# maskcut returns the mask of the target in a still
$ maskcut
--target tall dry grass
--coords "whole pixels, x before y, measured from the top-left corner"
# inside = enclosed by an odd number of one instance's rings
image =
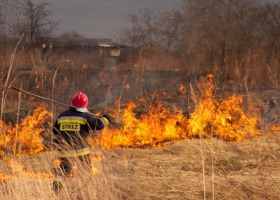
[[[213,138],[212,140],[206,139],[198,139],[179,141],[160,148],[152,149],[117,149],[108,153],[112,156],[110,160],[113,164],[113,171],[122,179],[121,189],[125,192],[127,199],[185,199],[279,199],[280,192],[279,187],[280,182],[278,170],[279,164],[277,160],[279,159],[277,140],[279,140],[279,134],[262,137],[238,143],[229,143]]]
[[[121,199],[121,193],[116,188],[114,181],[114,177],[105,163],[99,163],[102,167],[103,174],[95,175],[87,170],[84,166],[80,165],[79,160],[75,159],[74,161],[78,167],[76,176],[71,178],[66,178],[63,182],[64,187],[60,193],[55,193],[52,188],[53,179],[51,170],[53,166],[53,161],[55,158],[55,153],[48,152],[40,155],[30,156],[25,156],[14,158],[8,162],[2,161],[1,174],[5,174],[7,178],[1,181],[1,187],[0,198],[9,200],[16,199],[65,199],[112,199]]]
[[[213,138],[209,140],[204,138],[174,142],[170,142],[166,147],[150,149],[140,149],[120,148],[113,150],[104,150],[103,154],[105,158],[99,165],[104,173],[97,175],[90,174],[80,165],[78,177],[66,179],[65,190],[57,195],[52,191],[52,177],[36,177],[39,173],[51,174],[52,163],[56,154],[52,152],[45,152],[39,155],[14,157],[8,158],[25,166],[17,171],[8,167],[7,160],[2,160],[1,171],[12,179],[1,179],[0,199],[114,199],[185,199],[280,199],[279,160],[279,132],[272,132],[261,137],[238,143],[228,143]],[[18,86],[23,81],[22,87],[38,94],[66,103],[77,90],[84,90],[89,93],[95,91],[96,99],[91,102],[93,106],[99,96],[103,95],[106,102],[105,108],[110,107],[112,103],[108,99],[109,94],[116,97],[118,109],[122,109],[122,102],[126,102],[128,93],[123,87],[128,82],[132,88],[137,88],[138,93],[130,93],[132,99],[139,102],[143,110],[154,102],[158,98],[157,91],[164,92],[164,85],[171,85],[173,80],[167,83],[157,76],[154,81],[148,80],[145,74],[150,65],[147,60],[139,60],[140,66],[136,69],[123,70],[103,91],[99,90],[92,90],[104,83],[99,80],[98,71],[102,69],[96,63],[91,66],[90,55],[86,64],[83,52],[69,52],[66,56],[62,51],[61,55],[52,55],[47,62],[41,60],[40,54],[31,54],[17,58],[15,70],[12,75],[13,85]],[[263,81],[264,66],[253,68],[258,62],[252,55],[248,55],[247,59],[230,69],[231,79],[216,80],[216,93],[222,96],[234,92],[239,92],[251,99],[249,106],[258,106],[268,111],[273,107],[264,107],[270,103],[266,99],[262,100],[263,93],[252,93],[251,88],[257,88],[261,84],[257,81]],[[23,116],[34,108],[33,104],[35,100],[25,95],[20,96],[9,91],[7,97],[9,104],[2,108],[6,116]],[[200,68],[192,68],[192,73],[185,77],[183,84],[189,86],[183,99],[191,99],[190,107],[195,107],[197,100],[194,84],[201,75]],[[275,57],[275,62],[267,67],[266,83],[278,89],[278,58]],[[175,99],[180,96],[176,88],[172,86],[176,98],[165,98],[166,103],[172,107],[182,108]],[[52,110],[54,116],[65,108],[53,105]],[[222,71],[216,70],[218,77],[224,77]],[[39,83],[39,88],[34,84],[36,77]],[[276,94],[272,94],[276,102],[279,100]],[[27,176],[25,172],[32,172],[34,175]],[[279,116],[275,116],[275,121],[279,120]],[[118,86],[120,90],[113,91]],[[84,84],[90,82],[89,86]],[[162,90],[158,89],[160,84]],[[149,93],[151,87],[153,92]]]
[[[7,153],[2,161],[1,178],[1,186],[0,199],[109,199],[121,199],[121,194],[115,187],[113,176],[108,167],[106,168],[104,163],[98,165],[102,165],[101,174],[95,175],[87,170],[83,166],[79,164],[79,160],[75,159],[75,163],[79,166],[77,176],[65,179],[63,191],[59,194],[55,194],[52,188],[53,176],[51,171],[54,154],[50,152],[35,156],[21,156],[11,155]],[[4,86],[8,86],[16,85],[21,78],[22,72],[26,73],[30,80],[23,83],[20,87],[30,88],[40,94],[48,95],[50,92],[50,84],[52,84],[51,91],[52,100],[54,97],[54,89],[59,90],[55,82],[57,74],[58,66],[54,72],[49,68],[53,63],[43,59],[38,51],[25,54],[32,61],[24,64],[18,59],[22,57],[16,57],[14,52],[5,82]],[[19,92],[18,101],[9,101],[16,109],[16,117],[13,123],[18,124],[20,116],[22,116],[22,110],[29,109],[36,105],[31,102],[30,107],[22,107],[22,101],[31,98],[25,96],[24,100]],[[7,93],[10,94],[9,100],[13,99],[16,95],[7,90],[3,90],[1,110],[1,115],[13,114],[14,110],[10,111],[8,109],[11,104],[6,106],[4,101]],[[78,67],[74,66],[70,66],[70,70],[74,67],[75,72]],[[64,78],[65,84],[70,81]],[[51,80],[49,77],[53,72],[53,77]],[[52,113],[55,110],[52,106]],[[12,81],[9,80],[12,76]]]
[[[39,172],[49,174],[55,154],[50,152],[32,156],[23,156],[16,159],[17,163],[22,163],[24,167],[13,170],[9,168],[5,162],[1,161],[1,172],[15,176],[12,180],[1,181],[0,199],[7,199],[117,199],[139,200],[144,199],[212,199],[252,199],[256,200],[265,199],[272,200],[280,198],[279,159],[279,132],[270,132],[258,138],[237,143],[230,143],[214,138],[210,140],[205,138],[171,142],[164,147],[144,149],[118,148],[114,150],[103,150],[104,160],[96,165],[104,173],[99,175],[91,175],[79,166],[78,176],[74,178],[68,178],[65,183],[65,190],[57,195],[51,189],[52,178],[30,178],[23,173],[27,171],[39,174]]]

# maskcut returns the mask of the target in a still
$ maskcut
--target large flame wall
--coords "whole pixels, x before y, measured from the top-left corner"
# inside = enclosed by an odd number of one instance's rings
[[[137,106],[133,101],[129,102],[126,108],[120,113],[119,123],[124,125],[117,128],[113,126],[109,128],[104,129],[98,137],[94,139],[89,139],[89,143],[93,146],[98,146],[103,148],[112,149],[118,147],[151,147],[162,146],[167,141],[177,140],[196,137],[207,137],[205,138],[216,137],[230,142],[237,141],[258,135],[259,132],[256,127],[260,118],[259,114],[254,110],[244,111],[241,107],[243,101],[241,96],[233,95],[222,100],[217,100],[213,95],[214,87],[212,81],[212,76],[204,82],[199,83],[198,86],[202,94],[195,103],[194,110],[188,117],[184,116],[182,112],[175,113],[164,107],[162,102],[158,102],[156,106],[149,106],[148,111],[137,118],[134,111]],[[2,156],[7,152],[11,152],[15,154],[21,154],[25,153],[32,154],[42,151],[44,147],[42,143],[43,139],[40,134],[45,131],[43,124],[48,126],[51,131],[51,126],[52,114],[46,110],[46,105],[41,105],[34,111],[33,115],[29,115],[14,126],[10,123],[6,124],[0,120],[0,126],[1,130],[0,137],[0,152]],[[180,91],[187,91],[181,84]]]
[[[151,146],[151,147],[163,145],[165,141],[178,140],[186,138],[201,137],[207,137],[205,138],[215,137],[232,142],[237,141],[259,135],[259,132],[256,128],[260,118],[259,111],[250,109],[246,114],[241,107],[242,101],[242,97],[237,95],[233,95],[225,99],[219,101],[213,97],[213,93],[215,88],[212,82],[212,76],[207,79],[208,81],[198,83],[198,87],[202,93],[201,97],[197,100],[194,111],[191,113],[189,119],[181,113],[183,112],[173,113],[162,106],[160,101],[157,106],[150,106],[147,114],[142,114],[140,118],[136,118],[133,111],[137,106],[131,101],[121,114],[121,121],[124,126],[117,129],[105,129],[101,135],[91,142],[94,146],[100,145],[99,146],[110,149],[117,147],[138,147]],[[185,91],[181,84],[180,91]]]

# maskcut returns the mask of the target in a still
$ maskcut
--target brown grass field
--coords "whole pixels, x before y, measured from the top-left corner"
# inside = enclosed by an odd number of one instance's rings
[[[234,143],[230,143],[215,139],[189,139],[168,143],[165,147],[141,149],[123,148],[102,151],[103,159],[95,166],[103,172],[98,175],[84,174],[81,167],[77,177],[67,179],[66,189],[56,196],[51,189],[52,178],[48,177],[52,160],[54,153],[48,152],[33,156],[20,157],[17,161],[24,165],[24,169],[12,170],[2,160],[1,173],[10,174],[10,179],[2,180],[0,198],[5,199],[108,199],[127,199],[131,200],[150,199],[179,199],[254,199],[258,200],[267,199],[280,199],[280,179],[279,174],[280,162],[279,131],[264,133],[261,137]],[[32,171],[33,175],[26,175],[27,171]]]
[[[43,12],[37,12],[38,7],[33,7],[36,1],[13,2],[0,0],[0,77],[1,99],[0,124],[0,200],[263,200],[280,200],[280,12],[280,1],[237,0],[233,1],[209,0],[183,0],[180,9],[161,13],[145,9],[137,15],[129,14],[127,22],[131,23],[131,29],[123,30],[120,38],[124,43],[111,45],[96,41],[91,44],[86,44],[88,40],[80,36],[71,39],[71,32],[65,34],[65,41],[54,40],[50,49],[42,49],[42,43],[51,40],[50,36],[55,27],[47,31],[49,12],[42,7]],[[111,125],[100,131],[91,131],[93,137],[87,138],[92,149],[92,173],[85,169],[77,158],[73,158],[72,174],[63,181],[63,189],[58,193],[54,192],[52,186],[54,179],[53,167],[57,166],[57,152],[51,148],[52,127],[56,117],[70,105],[72,96],[81,90],[89,96],[89,111],[98,117],[108,113],[112,118]],[[42,21],[36,18],[48,19]]]
[[[213,101],[214,106],[224,98],[238,92],[245,100],[244,110],[251,111],[253,107],[260,109],[262,113],[257,129],[259,136],[245,138],[237,142],[233,141],[229,142],[215,137],[200,137],[199,132],[191,139],[182,138],[165,142],[163,147],[154,147],[142,145],[138,147],[118,147],[111,150],[96,148],[95,152],[103,158],[95,163],[98,173],[87,173],[77,161],[78,169],[75,176],[65,179],[64,190],[57,194],[52,191],[53,176],[51,172],[56,153],[52,151],[45,151],[31,155],[25,154],[16,156],[12,153],[0,160],[0,199],[9,200],[44,200],[48,199],[83,200],[166,200],[208,199],[239,200],[249,199],[258,200],[271,200],[280,199],[280,131],[270,130],[269,125],[279,122],[279,97],[277,88],[270,90],[260,89],[255,92],[249,88],[257,83],[253,81],[248,84],[247,79],[236,78],[235,83],[229,90],[225,82],[219,85],[219,79],[211,82],[210,91],[219,97]],[[190,107],[193,113],[200,104],[199,99],[206,96],[206,100],[213,100],[208,93],[203,94],[202,88],[195,88],[196,77],[187,80],[183,72],[156,70],[146,70],[145,63],[137,69],[120,69],[116,73],[115,69],[81,68],[82,63],[81,58],[70,62],[63,58],[52,63],[45,63],[39,59],[30,61],[28,57],[23,56],[26,60],[19,59],[16,67],[13,71],[11,80],[6,80],[7,76],[2,76],[2,81],[11,86],[21,87],[26,90],[47,97],[52,97],[67,105],[72,94],[79,90],[83,90],[95,98],[90,105],[96,105],[110,109],[122,110],[130,99],[134,100],[139,106],[138,114],[145,114],[150,106],[161,100],[173,113],[183,108],[187,111]],[[17,116],[27,117],[40,104],[42,100],[9,90],[6,94],[6,102],[4,110],[6,121],[12,120],[15,124],[19,123]],[[49,104],[49,110],[55,116],[66,107]],[[229,110],[234,113],[233,119],[227,118],[227,124],[233,124],[241,115],[229,105]],[[232,129],[238,131],[243,130],[246,135],[249,131],[241,123],[241,128]],[[179,89],[180,83],[189,87],[182,93]],[[149,126],[148,133],[154,134],[153,126]],[[5,141],[1,140],[1,150],[5,149]],[[207,124],[204,130],[211,129],[211,125]],[[225,111],[224,107],[213,111]],[[15,140],[15,146],[21,143]],[[26,61],[30,62],[24,69]],[[120,113],[116,112],[116,119]]]

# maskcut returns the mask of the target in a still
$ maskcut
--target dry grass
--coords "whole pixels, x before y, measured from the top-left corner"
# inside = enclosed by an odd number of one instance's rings
[[[280,156],[278,143],[280,138],[279,133],[274,133],[258,138],[237,143],[229,143],[219,140],[203,140],[202,152],[199,139],[191,140],[186,140],[170,144],[163,148],[151,149],[119,149],[108,153],[113,167],[113,172],[117,174],[122,180],[122,189],[126,194],[127,199],[204,199],[204,193],[203,181],[205,182],[206,195],[207,199],[280,199],[280,183],[279,170],[280,164],[279,160]],[[200,159],[202,154],[205,158],[203,167]],[[205,171],[205,180],[203,180],[202,167]]]
[[[53,161],[55,158],[55,153],[47,152],[40,155],[19,157],[15,162],[7,162],[2,161],[1,178],[2,176],[0,195],[0,199],[14,200],[15,199],[43,199],[92,199],[120,199],[120,192],[115,187],[111,174],[106,173],[95,175],[86,171],[77,161],[78,171],[74,177],[69,177],[63,182],[64,188],[60,193],[56,194],[52,189],[52,183],[54,179],[51,170],[53,166]],[[3,174],[8,175],[6,179],[4,178]]]
[[[107,150],[103,151],[104,160],[96,166],[104,172],[99,175],[86,174],[80,166],[79,176],[72,178],[66,179],[66,187],[64,191],[56,196],[51,189],[52,178],[32,178],[24,176],[22,172],[12,172],[2,160],[1,171],[10,174],[14,173],[18,175],[10,180],[2,181],[0,199],[85,199],[89,200],[100,199],[125,199],[129,200],[146,199],[157,199],[161,200],[166,199],[204,199],[204,192],[207,199],[280,199],[280,178],[279,174],[280,164],[280,149],[279,145],[280,137],[279,132],[272,132],[263,136],[249,140],[236,143],[228,143],[224,141],[215,139],[197,139],[172,142],[161,148],[141,149],[120,148],[111,151]],[[17,159],[26,167],[22,171],[31,171],[37,173],[45,173],[49,174],[54,156],[52,152],[46,152],[41,155],[21,157]],[[204,158],[203,166],[201,160],[202,154]],[[203,177],[203,167],[206,175]]]
[[[56,196],[51,188],[53,178],[49,177],[35,177],[36,173],[45,173],[50,175],[54,153],[46,152],[39,155],[27,156],[16,158],[16,161],[22,163],[24,168],[18,171],[11,170],[5,160],[1,160],[1,173],[8,175],[13,179],[3,179],[0,183],[0,199],[14,200],[57,199],[73,200],[80,199],[89,200],[102,199],[107,200],[115,199],[138,200],[209,199],[280,199],[280,149],[279,145],[280,137],[279,132],[271,132],[260,137],[236,143],[229,143],[215,138],[186,140],[175,142],[171,142],[164,147],[158,148],[141,149],[121,148],[113,150],[103,150],[104,159],[99,165],[104,174],[97,175],[87,174],[81,166],[78,177],[67,179],[65,190]],[[158,90],[157,85],[164,89],[168,86],[175,92],[175,83],[165,81],[170,79],[171,75],[166,79],[159,75],[153,80],[144,76],[145,68],[148,64],[144,60],[141,66],[129,75],[127,80],[119,77],[126,77],[128,74],[118,74],[109,85],[108,91],[99,86],[103,85],[104,73],[99,67],[99,63],[91,65],[83,62],[80,56],[84,53],[64,55],[62,51],[62,57],[58,59],[52,57],[48,63],[41,62],[36,56],[27,64],[19,59],[17,60],[16,73],[11,78],[13,85],[19,85],[24,78],[30,80],[23,83],[23,88],[28,88],[35,93],[54,99],[59,99],[62,103],[67,102],[75,91],[82,89],[94,96],[94,103],[106,101],[106,107],[110,104],[108,100],[109,92],[112,97],[119,97],[119,107],[125,98],[139,99],[139,95],[144,105],[151,105],[151,101],[140,92],[149,88],[156,93]],[[272,122],[279,121],[278,112],[274,113],[279,107],[278,95],[275,100],[270,96],[275,96],[275,90],[271,95],[266,91],[266,95],[257,94],[255,99],[259,101],[251,102],[252,106],[260,106],[263,110],[264,126]],[[246,78],[246,71],[242,74],[233,73],[236,89],[251,87],[256,83],[252,80],[249,85],[244,83]],[[278,88],[278,77],[273,77],[277,70],[278,62],[267,69],[271,79],[267,82]],[[193,104],[197,101],[193,92],[192,82],[196,82],[194,78],[181,82],[186,85],[190,85],[188,98],[192,98]],[[17,94],[11,93],[7,97],[10,103],[5,109],[6,113],[10,107],[15,109]],[[125,81],[131,84],[132,92],[123,91]],[[58,113],[65,108],[54,107],[51,112]],[[198,68],[190,77],[202,75]],[[30,101],[23,101],[29,98],[23,96],[22,100],[26,106]],[[35,172],[34,176],[26,176],[25,172]],[[173,106],[178,106],[175,101],[167,102]],[[38,82],[40,86],[37,90],[33,81]],[[27,106],[26,111],[32,110],[32,106]],[[119,90],[114,90],[115,86],[119,86]],[[172,99],[179,99],[179,94]],[[54,94],[54,88],[59,92]],[[22,67],[28,65],[27,70]],[[220,84],[218,88],[224,88]],[[187,99],[187,93],[183,101]],[[10,114],[14,115],[14,109]],[[261,70],[255,73],[260,74]],[[85,82],[90,83],[84,86]],[[220,91],[224,93],[228,91]]]

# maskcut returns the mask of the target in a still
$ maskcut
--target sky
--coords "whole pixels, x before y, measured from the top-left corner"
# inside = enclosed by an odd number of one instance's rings
[[[128,14],[138,14],[140,10],[145,8],[157,10],[166,11],[178,9],[182,0],[47,0],[51,3],[50,10],[52,13],[52,18],[57,21],[61,21],[56,32],[58,35],[62,33],[69,32],[76,32],[85,37],[88,38],[98,39],[103,38],[116,39],[119,35],[121,30],[125,27],[129,27],[129,21]]]

